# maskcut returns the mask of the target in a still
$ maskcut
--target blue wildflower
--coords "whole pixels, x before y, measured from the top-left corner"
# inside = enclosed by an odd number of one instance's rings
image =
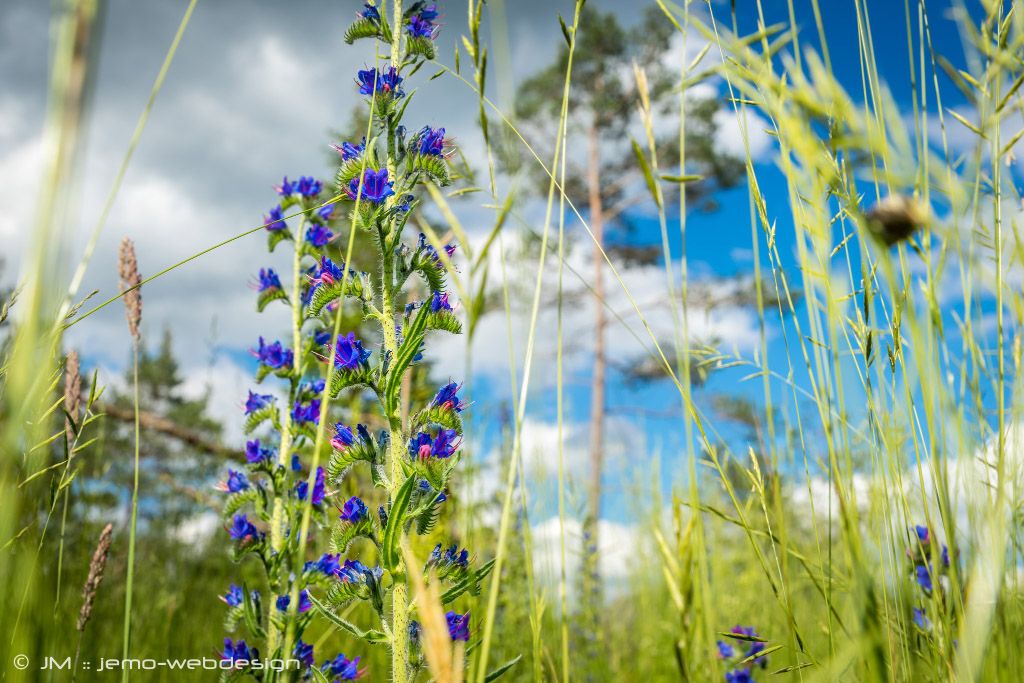
[[[393,182],[389,181],[389,176],[387,168],[382,168],[378,171],[368,168],[363,172],[362,181],[357,177],[350,180],[346,192],[350,199],[359,199],[378,205],[382,203],[389,197],[395,194],[393,187]]]
[[[429,433],[420,432],[410,441],[409,450],[411,456],[415,458],[424,459],[431,457],[440,458],[449,458],[459,447],[458,435],[455,429],[442,429],[438,431],[437,435],[432,437]]]
[[[274,454],[273,449],[261,446],[260,440],[255,440],[247,441],[245,452],[247,462],[254,464],[271,459]]]
[[[717,654],[720,659],[730,659],[735,656],[735,650],[731,645],[722,640],[716,640]]]
[[[242,588],[234,584],[231,584],[227,592],[221,598],[225,603],[231,607],[237,607],[244,603],[244,596]]]
[[[933,586],[931,572],[928,566],[924,564],[919,564],[915,566],[915,580],[925,592],[932,592]]]
[[[468,612],[462,615],[450,610],[446,615],[450,637],[454,641],[460,641],[469,642],[470,633],[469,629],[470,613]]]
[[[420,37],[433,40],[437,36],[438,27],[433,24],[438,15],[435,3],[422,9],[417,13],[410,16],[405,28],[407,33],[412,37]]]
[[[466,408],[467,404],[462,401],[457,394],[461,387],[457,384],[452,382],[445,385],[440,389],[431,402],[431,406],[461,412]]]
[[[348,558],[336,573],[340,580],[345,583],[366,583],[368,575],[375,580],[379,580],[383,575],[383,569],[380,567],[369,568],[358,560],[348,560]]]
[[[726,683],[753,683],[754,681],[750,668],[743,668],[726,672],[725,677]]]
[[[340,155],[342,160],[346,161],[357,158],[365,151],[365,137],[362,142],[357,145],[347,141],[343,141],[341,145],[332,144],[331,147]]]
[[[336,554],[325,553],[319,560],[312,564],[316,570],[328,576],[337,574],[341,567],[340,556]]]
[[[370,351],[363,348],[361,343],[355,336],[353,332],[350,332],[345,335],[338,338],[334,356],[334,363],[336,368],[340,370],[354,370],[365,364],[370,355]]]
[[[329,677],[337,677],[336,680],[355,680],[361,677],[365,672],[365,670],[360,670],[359,665],[360,657],[356,657],[350,661],[344,654],[338,654],[334,659],[325,661],[320,669]]]
[[[295,657],[306,667],[313,666],[315,662],[313,652],[313,645],[305,643],[300,639],[299,639],[295,647],[294,652]]]
[[[315,286],[322,284],[330,285],[343,280],[344,276],[344,264],[335,264],[328,256],[322,255],[320,261],[320,269],[314,268],[314,273],[309,279],[311,283]]]
[[[431,311],[436,313],[442,311],[453,311],[452,307],[449,301],[449,292],[434,292],[431,299],[430,304]]]
[[[915,525],[915,531],[918,539],[921,544],[925,546],[929,544],[930,540],[930,532],[927,526]]]
[[[334,233],[319,223],[312,223],[305,234],[306,242],[315,247],[319,248],[328,244],[334,237]]]
[[[331,220],[334,210],[337,206],[336,203],[329,203],[321,207],[314,212],[315,218],[323,222],[328,222]]]
[[[925,609],[913,608],[913,622],[919,629],[927,631],[931,629],[931,623],[926,614]]]
[[[421,631],[421,627],[418,621],[414,620],[410,620],[408,627],[408,636],[411,644],[418,645]]]
[[[428,494],[434,492],[435,490],[428,480],[424,479],[420,479],[419,486],[420,490]],[[435,503],[439,504],[447,500],[446,494],[442,491],[438,491],[433,501]]]
[[[258,276],[257,291],[261,293],[270,290],[283,288],[279,277],[271,267],[266,269],[260,269]]]
[[[239,514],[234,516],[232,525],[229,531],[231,539],[239,541],[258,537],[259,533],[254,524],[250,522],[245,514]]]
[[[445,144],[445,128],[434,129],[426,125],[417,135],[416,139],[418,142],[418,150],[421,155],[443,156]]]
[[[224,638],[224,649],[221,655],[222,660],[226,660],[241,666],[248,662],[259,658],[257,650],[248,647],[244,640],[240,639],[235,643],[229,638]]]
[[[294,184],[294,191],[306,198],[312,198],[318,195],[322,189],[322,182],[317,180],[311,176],[303,176]]]
[[[380,23],[380,16],[378,8],[371,2],[365,2],[362,10],[360,10],[356,15],[362,18],[369,20],[375,23]]]
[[[301,462],[298,454],[293,454],[291,461],[291,469],[293,472],[297,472],[301,471],[302,467],[301,466]]]
[[[310,400],[309,404],[304,406],[298,399],[293,406],[292,414],[292,418],[295,424],[311,423],[318,424],[321,410],[321,400],[315,398]]]
[[[322,467],[318,467],[316,473],[315,481],[313,489],[312,502],[313,505],[320,505],[324,500],[326,493],[324,471]],[[308,481],[304,481],[297,482],[296,489],[297,496],[300,501],[305,501],[307,496],[308,488]]]
[[[432,552],[429,561],[432,565],[442,565],[449,568],[456,567],[466,569],[469,564],[469,553],[467,549],[460,550],[456,544],[452,545],[444,551],[442,544],[438,543]]]
[[[245,414],[248,415],[269,405],[274,399],[274,395],[268,395],[256,394],[250,390],[245,405]]]
[[[367,505],[358,497],[354,496],[347,500],[341,509],[340,520],[355,524],[367,518],[368,514]]]
[[[400,86],[403,80],[398,71],[395,67],[391,66],[379,72],[374,68],[357,71],[357,82],[360,94],[367,95],[380,94],[393,96],[398,99],[405,95]]]
[[[310,600],[308,590],[304,589],[299,593],[299,601],[298,612],[303,613],[307,612],[312,608],[312,604]],[[276,603],[276,607],[278,611],[285,612],[290,604],[290,595],[282,595],[277,598]]]
[[[280,205],[279,205],[272,208],[267,216],[264,216],[264,227],[269,231],[277,231],[287,229],[287,225],[284,220],[282,210]]]
[[[332,448],[338,451],[343,451],[354,443],[355,439],[351,429],[342,423],[336,423],[335,428],[335,434],[331,441]]]
[[[943,545],[940,554],[942,565],[947,568],[950,566],[950,562],[949,551],[948,546]]]
[[[236,493],[243,491],[249,488],[250,484],[243,473],[229,469],[227,477],[225,481],[218,484],[217,489],[225,492]]]
[[[296,182],[290,182],[285,175],[281,184],[275,187],[275,189],[279,195],[286,197],[296,192]]]
[[[293,361],[293,353],[290,349],[285,349],[280,341],[276,341],[271,344],[266,344],[263,337],[259,336],[259,347],[249,351],[258,359],[260,363],[274,369],[280,369],[292,365]]]

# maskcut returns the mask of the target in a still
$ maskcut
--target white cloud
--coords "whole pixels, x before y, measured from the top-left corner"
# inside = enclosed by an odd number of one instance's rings
[[[629,578],[634,558],[644,556],[643,545],[647,536],[634,526],[601,519],[598,525],[598,544],[599,568],[603,578],[614,588],[614,584]],[[533,558],[536,573],[541,579],[553,583],[558,581],[562,567],[562,527],[558,517],[552,517],[532,526]],[[578,574],[581,564],[583,543],[582,526],[577,519],[565,519],[565,569],[571,585]]]

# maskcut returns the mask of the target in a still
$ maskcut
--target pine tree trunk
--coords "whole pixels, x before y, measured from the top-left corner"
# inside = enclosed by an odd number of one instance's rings
[[[588,491],[588,508],[584,528],[585,583],[589,583],[586,599],[594,615],[595,622],[601,611],[602,594],[599,567],[599,549],[598,526],[601,511],[602,481],[604,458],[604,435],[606,372],[605,332],[607,324],[604,303],[603,257],[602,252],[604,237],[604,217],[601,190],[599,134],[596,125],[591,125],[588,131],[588,158],[587,184],[590,226],[594,236],[593,258],[594,326],[593,337],[594,341],[589,440],[590,469]]]

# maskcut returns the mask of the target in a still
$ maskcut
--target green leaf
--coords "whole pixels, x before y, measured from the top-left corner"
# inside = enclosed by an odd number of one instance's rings
[[[488,673],[484,679],[485,683],[489,683],[496,680],[518,663],[522,658],[521,654],[505,663]]]
[[[375,630],[363,630],[339,616],[326,606],[314,596],[310,593],[309,598],[314,608],[324,617],[335,626],[343,630],[348,632],[358,638],[371,643],[387,643],[387,638],[382,632]]]
[[[483,565],[477,571],[468,573],[441,595],[441,603],[446,605],[452,602],[467,591],[471,591],[474,595],[479,592],[479,585],[493,569],[495,562],[494,558]]]
[[[263,312],[266,306],[273,301],[279,300],[288,301],[288,297],[282,288],[278,287],[271,287],[259,293],[257,300],[257,308],[258,312]]]
[[[654,177],[650,166],[640,146],[635,139],[631,139],[632,147],[645,179],[650,194],[656,205],[661,209],[661,200],[656,181]]]
[[[314,666],[308,668],[313,672],[314,677],[318,683],[332,683],[323,672],[319,669]]]
[[[570,30],[566,24],[564,19],[559,13],[558,19],[563,36],[566,42],[567,46],[572,47],[572,35]]]
[[[685,183],[698,182],[704,180],[704,176],[696,174],[680,175],[667,175],[663,174],[660,179],[670,182],[683,184]]]
[[[382,564],[389,570],[394,569],[399,564],[398,546],[405,519],[405,514],[413,489],[417,483],[416,477],[408,477],[396,494],[388,514],[388,522],[383,534],[382,549]]]
[[[360,385],[370,386],[372,381],[372,370],[367,366],[361,366],[354,370],[336,369],[331,379],[330,389],[331,397],[336,398],[343,390]]]

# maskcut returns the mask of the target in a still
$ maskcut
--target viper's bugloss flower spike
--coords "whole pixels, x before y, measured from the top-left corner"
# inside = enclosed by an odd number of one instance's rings
[[[453,641],[460,641],[468,642],[470,637],[469,623],[470,621],[470,613],[460,614],[454,611],[450,611],[445,614],[447,622],[450,636]]]
[[[355,524],[368,518],[368,509],[364,502],[356,495],[347,500],[340,510],[340,520]]]
[[[353,200],[357,199],[377,205],[381,204],[389,197],[395,194],[393,187],[393,182],[389,180],[389,174],[387,168],[381,168],[380,170],[366,169],[361,178],[362,182],[361,194],[360,190],[360,177],[352,178],[349,182],[346,192],[349,198]]]
[[[119,288],[123,295],[129,330],[132,337],[136,344],[140,341],[140,327],[142,311],[142,303],[140,287],[142,279],[139,272],[137,259],[133,242],[125,236],[120,244],[118,265],[119,273]]]
[[[335,680],[355,680],[365,675],[366,669],[359,669],[360,656],[350,660],[343,654],[339,654],[333,659],[327,660],[322,664],[321,669],[327,677],[334,677]]]

